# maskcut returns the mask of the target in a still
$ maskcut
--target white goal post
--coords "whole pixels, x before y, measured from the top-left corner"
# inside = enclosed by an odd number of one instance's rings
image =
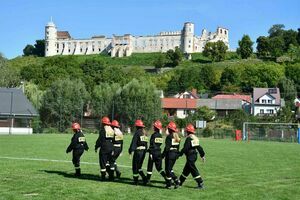
[[[249,136],[252,136],[256,133],[252,133],[254,132],[252,128],[250,132],[250,128],[252,124],[252,126],[257,126],[254,128],[259,129],[264,129],[265,132],[265,128],[270,129],[268,130],[273,130],[273,132],[277,132],[277,139],[284,139],[286,130],[294,132],[296,134],[294,138],[295,140],[300,141],[299,139],[300,137],[299,133],[300,128],[300,124],[298,123],[278,123],[256,122],[244,122],[243,125],[243,140],[251,140],[251,137]],[[262,137],[260,138],[264,138],[268,139],[268,133],[263,133],[267,135],[265,135]],[[271,138],[270,136],[269,140]]]

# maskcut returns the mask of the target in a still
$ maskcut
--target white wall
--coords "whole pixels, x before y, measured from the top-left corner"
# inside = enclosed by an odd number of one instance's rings
[[[32,134],[33,132],[32,128],[11,128],[11,133],[15,135],[21,135]],[[0,135],[8,135],[10,131],[10,128],[8,127],[0,127]]]
[[[277,112],[278,110],[279,112],[280,106],[265,106],[261,105],[263,106],[258,105],[254,105],[254,115],[260,114],[260,111],[261,109],[264,110],[264,114],[270,114],[270,113],[266,111],[268,110],[273,110],[273,114],[276,114]]]

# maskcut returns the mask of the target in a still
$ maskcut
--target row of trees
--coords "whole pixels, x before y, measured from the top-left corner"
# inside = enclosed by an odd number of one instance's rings
[[[44,91],[37,89],[36,85],[32,83],[28,83],[26,86],[26,93],[34,104],[38,108],[43,127],[56,127],[61,131],[63,131],[70,126],[71,121],[80,121],[82,119],[84,112],[88,112],[92,114],[93,117],[99,117],[108,116],[113,119],[117,119],[123,124],[132,125],[137,118],[142,119],[146,125],[150,127],[153,120],[161,117],[161,109],[159,96],[154,85],[148,81],[141,81],[134,79],[122,87],[116,83],[112,84],[106,83],[97,84],[90,94],[86,89],[85,84],[79,79],[61,79],[52,83],[49,88]]]
[[[45,55],[45,40],[36,40],[35,44],[33,45],[30,44],[26,45],[24,49],[23,50],[23,55],[26,56],[35,55],[33,56],[44,57]]]

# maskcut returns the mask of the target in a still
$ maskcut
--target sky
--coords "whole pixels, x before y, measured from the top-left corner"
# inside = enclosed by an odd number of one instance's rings
[[[68,30],[73,38],[89,38],[95,35],[104,35],[110,38],[113,34],[120,35],[128,33],[135,35],[152,35],[157,34],[162,31],[176,31],[182,29],[184,22],[193,22],[195,25],[195,34],[200,35],[203,28],[215,32],[218,26],[228,28],[229,30],[230,49],[234,50],[238,47],[238,42],[244,34],[248,34],[253,41],[256,41],[257,37],[263,35],[267,35],[270,27],[275,24],[284,24],[287,29],[295,29],[300,28],[300,0],[185,0],[113,0],[109,1],[97,0],[51,0],[47,1],[41,0],[2,0],[0,3],[0,52],[6,57],[10,59],[22,55],[24,47],[28,44],[34,44],[36,39],[44,39],[44,26],[51,20],[51,16],[59,31]]]

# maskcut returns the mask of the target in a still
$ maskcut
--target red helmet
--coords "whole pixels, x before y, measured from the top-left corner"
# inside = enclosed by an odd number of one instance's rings
[[[106,117],[103,117],[101,121],[103,123],[101,124],[111,125],[110,119],[109,118],[105,116]]]
[[[118,121],[117,120],[113,120],[111,123],[112,126],[117,127],[119,128],[120,126]]]
[[[195,133],[195,129],[193,125],[192,124],[188,124],[185,129],[186,131],[194,134]]]
[[[162,129],[162,123],[158,120],[156,120],[153,125],[155,127],[160,130]]]
[[[177,132],[177,128],[176,124],[172,121],[168,124],[167,128],[168,128],[174,131],[175,132]]]
[[[72,130],[79,130],[81,128],[79,124],[77,123],[72,123]]]
[[[135,126],[138,127],[145,127],[142,120],[136,120],[135,122]]]

